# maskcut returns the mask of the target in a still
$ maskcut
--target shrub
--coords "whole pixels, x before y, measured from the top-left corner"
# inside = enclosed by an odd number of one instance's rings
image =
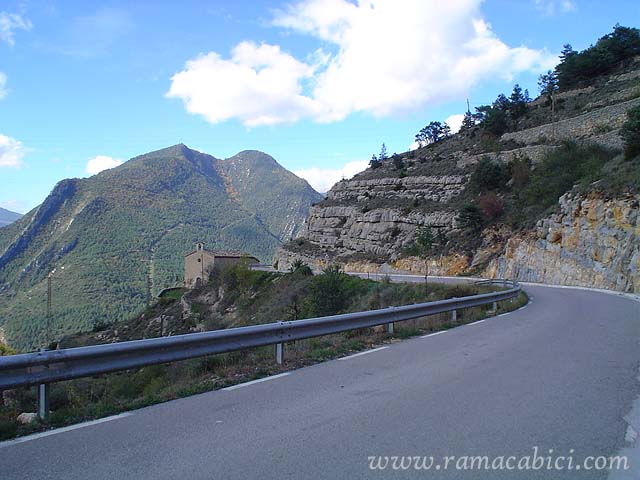
[[[10,439],[15,437],[17,433],[17,427],[16,423],[10,420],[0,418],[0,441]]]
[[[495,219],[500,217],[504,212],[504,200],[494,193],[490,192],[483,195],[479,198],[479,206],[485,216],[490,219]]]
[[[402,157],[398,155],[393,155],[392,159],[394,167],[396,170],[400,170],[404,168],[404,161]]]
[[[476,205],[472,204],[465,204],[460,211],[457,218],[460,227],[467,230],[475,232],[480,230],[482,227],[484,222],[481,210]]]
[[[640,106],[627,111],[628,120],[625,122],[620,130],[620,135],[625,142],[625,158],[628,159],[640,154]]]
[[[15,354],[16,353],[14,350],[7,346],[1,343],[0,344],[0,356],[11,355]]]
[[[530,182],[523,191],[523,198],[526,204],[542,208],[546,208],[556,203],[559,197],[571,189],[577,182],[585,186],[598,179],[602,166],[611,158],[611,153],[600,146],[594,145],[579,145],[573,142],[565,142],[562,147],[554,150],[547,155],[542,162],[532,173]]]
[[[291,265],[289,271],[296,274],[307,276],[313,275],[311,268],[307,265],[300,259],[296,259]]]
[[[487,157],[483,157],[478,163],[470,178],[470,184],[473,190],[480,192],[490,190],[499,190],[504,188],[510,176],[508,167],[505,164],[493,161]]]
[[[322,274],[313,278],[310,288],[310,294],[307,313],[311,316],[324,316],[336,314],[345,309],[348,303],[349,297],[344,287],[348,276],[342,272],[338,265],[326,267]]]
[[[525,186],[529,182],[531,171],[530,160],[525,157],[519,156],[513,160],[509,166],[510,167],[512,184],[514,188],[519,189]]]

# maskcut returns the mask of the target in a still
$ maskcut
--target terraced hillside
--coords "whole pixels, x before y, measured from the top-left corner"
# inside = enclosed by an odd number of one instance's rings
[[[285,268],[298,258],[319,270],[329,263],[339,263],[354,271],[406,271],[436,274],[478,274],[514,277],[519,279],[595,286],[640,292],[640,230],[638,220],[640,158],[623,154],[624,141],[619,131],[640,103],[640,57],[634,56],[611,67],[611,72],[581,82],[573,88],[556,89],[531,101],[513,100],[501,95],[492,106],[469,118],[470,124],[458,134],[385,160],[350,179],[336,183],[322,203],[313,206],[302,236],[279,249],[273,261]],[[419,234],[428,236],[428,248],[420,248]]]

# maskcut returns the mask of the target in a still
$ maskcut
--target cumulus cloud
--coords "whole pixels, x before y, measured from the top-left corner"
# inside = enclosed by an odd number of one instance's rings
[[[33,27],[30,21],[19,14],[3,12],[0,12],[0,40],[5,42],[11,46],[15,46],[15,30],[29,30]]]
[[[184,70],[174,75],[167,97],[183,99],[188,112],[202,115],[212,124],[233,118],[239,118],[246,126],[267,125],[285,122],[292,122],[312,113],[312,100],[302,94],[301,81],[312,76],[314,68],[281,51],[280,47],[266,44],[257,45],[251,42],[243,42],[234,47],[230,59],[224,59],[215,52],[200,56],[187,62]]]
[[[97,174],[105,170],[113,168],[118,166],[122,164],[122,160],[116,159],[109,156],[99,155],[91,159],[87,163],[86,168],[86,172],[92,175]]]
[[[22,160],[24,156],[27,152],[27,148],[20,141],[5,135],[0,134],[0,167],[8,167],[19,168],[23,166],[24,164]]]
[[[319,39],[324,48],[310,53],[305,60],[296,59],[275,45],[258,45],[243,41],[232,51],[229,59],[224,59],[215,51],[187,61],[184,70],[173,75],[167,97],[182,99],[188,111],[204,116],[211,124],[235,118],[250,126],[291,122],[306,118],[321,122],[338,121],[357,111],[377,116],[386,116],[417,109],[430,103],[462,95],[481,81],[498,77],[509,80],[522,71],[540,72],[554,66],[558,58],[545,51],[521,46],[510,47],[499,39],[482,16],[479,0],[454,0],[447,2],[431,0],[359,0],[356,4],[346,0],[303,0],[275,13],[274,25]]]
[[[294,174],[304,179],[318,192],[327,192],[332,186],[343,178],[347,179],[364,170],[368,167],[368,161],[354,161],[345,164],[343,167],[335,169],[313,167],[294,171]]]
[[[450,128],[452,133],[456,133],[459,131],[462,124],[464,118],[464,114],[456,114],[449,116],[445,121],[448,125]]]

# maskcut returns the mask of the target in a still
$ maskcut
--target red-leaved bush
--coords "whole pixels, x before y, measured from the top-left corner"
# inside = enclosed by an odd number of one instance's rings
[[[494,219],[500,217],[504,212],[504,203],[503,199],[494,193],[490,192],[483,195],[479,198],[479,206],[481,210],[486,217],[490,219]]]

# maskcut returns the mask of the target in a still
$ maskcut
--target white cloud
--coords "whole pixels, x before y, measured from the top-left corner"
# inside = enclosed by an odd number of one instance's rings
[[[450,128],[452,133],[458,133],[462,124],[464,118],[464,114],[456,114],[449,116],[445,121],[448,125]]]
[[[16,30],[29,30],[33,27],[30,21],[19,14],[13,14],[2,11],[0,14],[0,40],[6,42],[9,46],[14,46],[15,42],[14,38]]]
[[[278,46],[263,44],[259,45],[249,42],[243,42],[234,47],[230,60],[223,59],[215,51],[188,61],[184,70],[174,75],[167,97],[183,99],[188,112],[202,115],[212,124],[233,118],[238,118],[247,126],[267,125],[285,122],[293,122],[312,113],[313,107],[312,100],[302,95],[301,81],[313,74],[314,68],[281,51]]]
[[[547,15],[555,15],[558,11],[562,13],[566,13],[575,11],[576,7],[575,3],[571,0],[535,0],[535,7],[542,11]]]
[[[7,94],[6,86],[7,80],[7,79],[6,75],[2,72],[0,72],[0,99],[3,99]]]
[[[92,175],[98,174],[102,171],[116,167],[122,164],[122,160],[116,159],[109,156],[99,155],[87,161],[86,172]]]
[[[309,53],[311,60],[300,61],[276,46],[241,42],[227,61],[214,51],[188,61],[184,70],[174,75],[167,97],[183,99],[189,112],[201,115],[214,124],[234,117],[248,126],[291,122],[306,118],[322,122],[338,121],[355,112],[364,112],[380,117],[418,109],[428,104],[463,95],[472,87],[484,80],[498,77],[509,80],[522,71],[540,72],[552,67],[558,58],[545,51],[521,46],[509,47],[496,36],[480,11],[481,0],[453,0],[446,2],[431,0],[359,0],[356,4],[346,0],[303,0],[275,13],[274,26],[294,30],[322,41],[325,49]]]
[[[368,161],[354,161],[345,164],[343,167],[336,169],[313,167],[294,171],[294,174],[306,180],[317,192],[326,192],[337,182],[344,178],[347,179],[364,170],[368,167]]]
[[[8,167],[19,168],[24,165],[22,159],[27,152],[27,148],[20,141],[7,136],[0,134],[0,167]]]

